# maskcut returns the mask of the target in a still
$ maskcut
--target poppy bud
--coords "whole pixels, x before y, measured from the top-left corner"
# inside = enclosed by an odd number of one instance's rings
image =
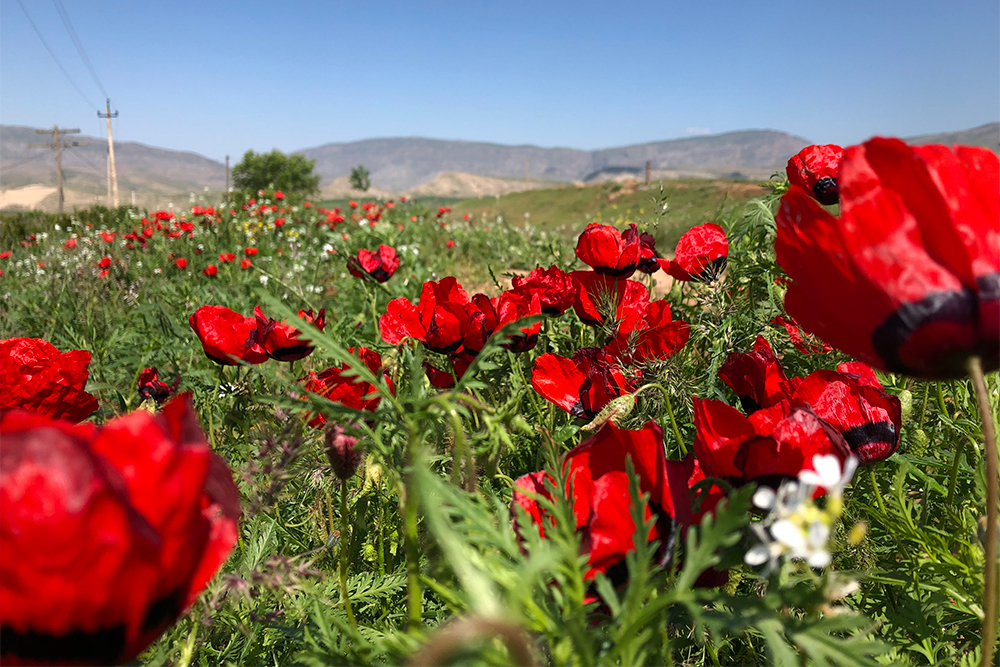
[[[908,448],[908,453],[915,457],[923,456],[926,451],[929,439],[926,433],[923,429],[917,429],[913,434],[910,440]]]
[[[621,421],[631,413],[636,403],[635,394],[627,394],[611,400],[591,422],[581,427],[582,430],[589,431],[594,431],[610,422],[616,425],[620,425]]]
[[[356,449],[359,438],[347,434],[347,430],[342,424],[334,424],[326,428],[325,435],[325,446],[328,459],[334,472],[340,480],[345,480],[355,473],[360,462],[361,452]]]
[[[912,413],[912,393],[908,390],[903,389],[897,396],[900,400],[901,418],[901,425],[905,426],[908,422]]]

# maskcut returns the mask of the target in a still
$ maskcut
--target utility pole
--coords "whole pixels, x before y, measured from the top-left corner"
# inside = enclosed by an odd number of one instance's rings
[[[225,158],[226,170],[226,183],[225,192],[227,197],[230,190],[230,156],[226,154]]]
[[[651,161],[647,160],[645,167],[645,186],[649,186],[651,182]]]
[[[97,112],[98,117],[105,118],[107,122],[108,142],[108,155],[110,176],[108,185],[112,206],[116,208],[119,206],[118,189],[112,132],[111,118],[118,118],[118,112],[117,110],[112,114],[110,110],[110,100],[106,98],[106,109],[105,113]]]
[[[36,130],[36,134],[52,134],[54,142],[41,144],[35,143],[28,144],[28,148],[52,148],[55,153],[58,192],[59,198],[59,214],[64,213],[64,199],[63,180],[61,160],[61,148],[67,147],[84,146],[89,142],[64,142],[60,141],[60,135],[80,133],[81,129],[61,129],[57,126],[53,126],[52,130]]]

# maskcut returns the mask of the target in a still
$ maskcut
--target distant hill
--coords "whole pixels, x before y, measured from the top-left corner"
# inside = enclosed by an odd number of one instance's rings
[[[486,143],[415,138],[376,139],[347,143],[328,144],[298,151],[316,162],[316,169],[324,178],[324,184],[361,163],[370,170],[373,184],[388,190],[406,190],[431,180],[443,172],[457,172],[504,178],[538,178],[557,181],[586,181],[611,168],[644,169],[647,159],[654,169],[724,169],[726,173],[746,169],[766,169],[782,166],[789,156],[809,144],[808,140],[785,133],[771,130],[746,130],[715,135],[679,139],[592,151],[563,148],[543,148],[535,146],[510,146]]]
[[[123,201],[127,201],[130,191],[163,193],[200,192],[206,187],[213,191],[223,191],[225,183],[225,166],[196,153],[163,149],[134,142],[115,142],[115,152],[120,194]],[[51,134],[37,134],[34,128],[0,125],[0,188],[14,188],[34,184],[55,186],[56,182],[54,160],[52,150],[28,148],[28,143],[45,143],[53,141]],[[106,193],[106,138],[78,135],[65,135],[65,140],[90,142],[86,146],[64,149],[62,155],[65,187],[76,191]]]
[[[913,144],[933,144],[931,143],[950,145],[958,144],[985,147],[996,153],[1000,150],[1000,122],[993,122],[962,131],[922,135],[906,138],[907,142]]]
[[[810,142],[803,138],[775,130],[745,130],[727,133],[654,142],[592,151],[418,138],[385,138],[346,143],[332,143],[297,151],[315,160],[325,197],[352,196],[346,177],[352,168],[363,163],[371,172],[373,195],[406,192],[451,193],[455,196],[495,195],[555,182],[594,182],[643,179],[646,160],[650,161],[654,179],[696,177],[758,180],[783,167],[788,158]],[[116,153],[121,202],[129,202],[134,191],[139,205],[186,204],[191,195],[209,200],[224,189],[225,169],[222,163],[195,153],[162,149],[134,142],[117,142]],[[0,125],[0,204],[53,209],[55,202],[55,172],[51,150],[29,149],[27,144],[51,141],[51,135],[37,134],[34,128]],[[66,198],[71,207],[103,203],[106,191],[106,139],[72,134],[66,139],[89,141],[89,145],[63,151]],[[1000,123],[991,123],[963,131],[907,138],[912,143],[958,143],[985,146],[997,152],[1000,141]]]

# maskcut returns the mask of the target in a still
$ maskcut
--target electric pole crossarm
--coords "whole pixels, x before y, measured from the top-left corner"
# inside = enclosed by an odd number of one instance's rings
[[[36,130],[36,134],[51,134],[53,138],[52,143],[38,144],[29,144],[29,148],[52,148],[55,154],[56,166],[57,185],[59,198],[59,212],[61,215],[64,211],[64,198],[63,179],[61,157],[61,149],[65,147],[84,146],[89,142],[78,142],[74,141],[68,142],[60,140],[60,135],[80,133],[81,129],[61,129],[57,126],[53,126],[52,130]]]

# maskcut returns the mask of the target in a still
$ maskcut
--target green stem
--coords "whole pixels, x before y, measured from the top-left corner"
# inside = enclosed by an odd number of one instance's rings
[[[878,484],[873,466],[869,466],[868,469],[869,476],[878,507],[882,514],[887,515],[886,509],[884,503],[880,489]]]
[[[918,430],[922,430],[927,406],[929,397],[930,383],[925,383],[925,390],[923,398],[922,403],[918,425]]]
[[[408,626],[411,631],[416,629],[422,624],[422,595],[419,564],[418,525],[417,507],[418,501],[412,469],[406,476],[403,501],[403,522],[408,588]],[[408,451],[408,462],[411,467],[418,464],[414,459],[415,450],[418,446],[419,432],[412,423],[409,430]]]
[[[961,459],[964,454],[965,446],[965,442],[964,438],[959,438],[955,450],[949,481],[947,501],[949,505],[953,503],[957,484],[957,479],[959,471]]]
[[[668,393],[664,390],[663,394],[673,432],[678,444],[679,452],[682,457],[686,454],[686,449],[677,424]]]
[[[982,638],[981,665],[985,667],[992,665],[997,633],[997,598],[998,532],[998,504],[1000,493],[1000,484],[998,455],[995,428],[991,406],[980,359],[972,356],[967,363],[967,369],[972,379],[981,420],[985,449],[987,521],[985,543],[984,599],[983,603],[984,615]]]
[[[341,595],[348,620],[352,628],[357,632],[357,625],[350,602],[348,589],[349,545],[348,535],[349,531],[348,510],[347,498],[348,494],[347,481],[341,480],[341,493],[340,516],[341,524],[339,546],[340,565],[339,572]]]

